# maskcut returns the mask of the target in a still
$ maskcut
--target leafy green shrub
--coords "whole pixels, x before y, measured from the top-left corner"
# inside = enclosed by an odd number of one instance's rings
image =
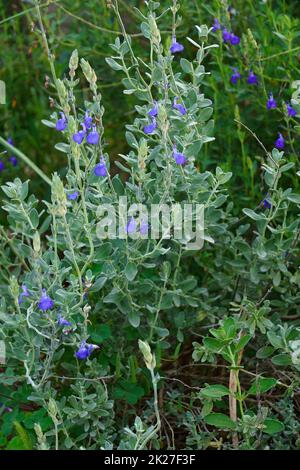
[[[133,119],[126,127],[126,140],[130,150],[115,164],[121,171],[113,176],[105,139],[105,115],[96,73],[86,59],[79,59],[77,49],[71,54],[67,76],[58,78],[37,1],[36,10],[44,46],[49,54],[53,85],[57,94],[56,109],[44,123],[59,141],[55,146],[65,159],[67,168],[64,178],[55,172],[51,180],[18,150],[2,139],[1,143],[32,167],[51,189],[51,199],[40,201],[29,191],[29,183],[17,179],[2,186],[9,229],[1,228],[1,270],[0,337],[6,345],[7,365],[0,379],[3,420],[3,447],[51,449],[142,449],[150,445],[155,448],[254,448],[299,447],[298,426],[292,403],[293,395],[298,393],[300,329],[293,321],[299,300],[299,277],[297,269],[299,250],[299,194],[285,184],[295,179],[295,161],[276,148],[270,152],[259,139],[262,150],[259,203],[249,198],[249,206],[241,211],[238,197],[229,198],[227,186],[232,174],[218,166],[211,171],[199,169],[199,153],[215,145],[212,101],[207,96],[207,73],[204,65],[213,50],[220,51],[212,41],[211,30],[205,25],[197,26],[193,37],[186,40],[196,51],[193,61],[184,57],[180,39],[175,40],[177,21],[177,2],[173,1],[170,11],[160,11],[158,2],[149,1],[147,11],[135,11],[141,17],[141,31],[149,44],[147,61],[135,55],[132,38],[126,33],[117,2],[113,0],[112,7],[123,33],[123,42],[118,37],[112,45],[113,55],[106,61],[114,71],[123,73],[124,94],[135,100]],[[134,238],[139,221],[135,211],[129,216],[126,237],[101,240],[98,235],[100,203],[114,208],[125,195],[129,204],[203,204],[205,217],[205,244],[202,250],[186,250],[187,240]],[[168,12],[172,19],[172,36],[164,43],[159,29],[160,13],[164,22]],[[289,422],[271,395],[276,388],[287,403],[293,422]],[[78,94],[80,68],[90,91],[81,101]],[[18,407],[21,401],[33,404],[29,414]],[[240,143],[244,138],[244,129],[238,118]],[[173,427],[181,435],[175,444]],[[210,377],[205,370],[218,372]]]

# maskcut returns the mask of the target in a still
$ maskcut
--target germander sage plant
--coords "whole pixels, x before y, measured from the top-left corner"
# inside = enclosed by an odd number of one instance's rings
[[[218,166],[214,172],[201,172],[201,147],[213,140],[212,102],[204,95],[205,70],[203,62],[213,45],[207,45],[210,30],[204,25],[196,27],[196,37],[183,44],[176,38],[178,6],[176,0],[162,15],[171,14],[172,26],[168,41],[162,42],[159,26],[158,2],[147,1],[147,15],[141,14],[141,31],[149,43],[148,61],[136,57],[131,38],[126,32],[115,0],[110,3],[119,21],[123,36],[111,45],[114,55],[106,60],[109,66],[123,73],[124,93],[135,97],[134,119],[127,125],[126,136],[130,151],[114,163],[120,171],[115,172],[107,150],[104,128],[105,117],[95,71],[75,50],[70,58],[68,75],[61,79],[56,76],[54,58],[49,48],[39,8],[36,1],[37,18],[44,46],[49,58],[57,98],[56,111],[43,123],[53,129],[53,140],[60,140],[55,146],[65,156],[67,169],[64,177],[54,174],[51,180],[18,150],[6,143],[7,148],[26,161],[51,186],[51,199],[40,202],[29,191],[29,184],[18,179],[2,187],[7,199],[3,207],[8,214],[9,230],[1,226],[1,336],[6,348],[6,373],[2,381],[10,385],[25,382],[33,389],[29,399],[46,409],[53,424],[46,432],[36,423],[37,446],[41,449],[111,448],[142,449],[150,444],[160,447],[161,421],[158,400],[159,371],[164,357],[178,358],[183,342],[202,317],[214,320],[221,316],[228,317],[205,338],[203,344],[195,343],[194,360],[213,361],[219,354],[229,364],[228,387],[205,389],[201,396],[204,406],[203,417],[209,425],[231,430],[233,445],[238,446],[238,433],[245,433],[249,442],[254,434],[273,425],[266,421],[267,412],[256,420],[245,412],[239,376],[243,350],[256,333],[266,334],[274,348],[285,354],[299,368],[298,329],[291,336],[293,344],[274,340],[279,331],[268,317],[270,311],[267,297],[273,287],[278,288],[288,269],[286,259],[279,262],[278,253],[284,249],[289,259],[295,251],[297,222],[290,223],[288,217],[289,204],[299,203],[297,195],[278,189],[279,177],[293,165],[284,161],[283,153],[276,150],[267,154],[263,167],[267,191],[262,197],[262,206],[245,210],[245,217],[257,224],[251,232],[250,225],[231,215],[232,202],[224,208],[228,195],[224,186],[232,177]],[[139,205],[164,207],[203,204],[205,217],[204,250],[187,250],[187,239],[148,236],[154,224],[139,213]],[[139,347],[146,365],[145,376],[153,388],[153,414],[143,411],[143,419],[130,413],[124,430],[119,417],[114,414],[121,389],[116,386],[129,371],[133,379],[143,363],[137,359]],[[125,197],[131,211],[125,219],[119,215],[116,220],[123,229],[123,236],[99,237],[99,224],[103,215],[102,208],[118,207]],[[213,413],[214,398],[229,395],[229,416]],[[79,67],[89,87],[89,98],[80,102],[74,90],[80,85]],[[197,55],[192,63],[184,57],[186,44],[191,44]],[[252,289],[260,292],[254,300],[247,293]],[[167,222],[157,219],[163,234]],[[171,220],[167,227],[173,234],[175,227]],[[196,215],[193,210],[189,216],[192,222]],[[237,412],[237,401],[240,406],[240,419]],[[134,340],[134,349],[127,338]],[[111,351],[119,351],[112,358]]]

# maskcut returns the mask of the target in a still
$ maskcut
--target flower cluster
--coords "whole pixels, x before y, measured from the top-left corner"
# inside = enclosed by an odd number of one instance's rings
[[[240,37],[235,34],[227,29],[226,27],[222,27],[220,21],[216,18],[215,17],[214,22],[212,27],[212,31],[215,32],[218,30],[222,30],[222,38],[224,43],[226,43],[230,44],[234,46],[240,44]]]
[[[75,355],[78,359],[83,360],[88,358],[95,349],[99,349],[99,346],[92,344],[88,344],[84,340],[80,345],[79,349],[76,351]],[[42,289],[42,293],[40,298],[38,304],[39,309],[43,312],[47,312],[48,310],[52,310],[55,306],[53,299],[48,295],[46,289]],[[61,315],[61,313],[57,313],[57,326],[64,328],[64,333],[67,334],[73,331],[73,327],[72,323]],[[18,303],[20,306],[26,297],[30,297],[30,293],[26,285],[24,283],[22,286],[22,291],[18,298]],[[142,231],[142,224],[141,229]]]
[[[240,43],[240,38],[233,33],[227,30],[227,28],[222,26],[218,18],[214,18],[214,22],[212,26],[212,32],[222,31],[222,38],[224,43],[229,43],[232,45],[236,45]],[[237,67],[232,67],[232,74],[230,80],[233,85],[237,85],[242,76]],[[259,85],[259,81],[257,76],[254,71],[250,69],[247,79],[247,83],[250,85],[257,86]],[[277,102],[272,93],[270,93],[265,107],[269,110],[277,108]],[[285,140],[282,134],[278,132],[278,137],[274,144],[276,148],[280,150],[284,149],[285,145]],[[287,116],[293,118],[297,116],[297,111],[293,107],[291,103],[287,102],[286,105],[286,110]]]
[[[158,115],[158,102],[154,101],[151,109],[147,113],[150,118],[152,122],[144,126],[143,130],[145,134],[149,135],[153,134],[157,126],[157,122],[156,118]],[[183,103],[178,102],[179,98],[175,96],[173,102],[172,109],[177,111],[181,116],[186,116],[187,112],[186,108]],[[187,161],[186,157],[182,154],[177,152],[175,144],[173,147],[173,155],[175,162],[179,165],[184,165]]]

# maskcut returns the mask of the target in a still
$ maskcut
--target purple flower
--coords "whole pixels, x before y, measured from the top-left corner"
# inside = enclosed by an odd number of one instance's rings
[[[92,353],[95,349],[99,349],[99,346],[92,344],[87,344],[86,341],[83,341],[80,346],[78,350],[79,351],[76,351],[75,355],[78,359],[83,360],[87,359]]]
[[[57,120],[56,125],[56,130],[59,131],[64,131],[67,126],[67,120],[63,112],[60,112],[61,118]]]
[[[19,295],[18,300],[18,304],[20,305],[22,303],[23,299],[23,297],[29,297],[29,295],[30,295],[28,290],[25,284],[22,284],[22,293]]]
[[[136,230],[136,222],[134,218],[135,217],[131,217],[127,224],[126,228],[126,232],[129,234],[134,233]]]
[[[236,85],[238,81],[241,77],[241,74],[239,73],[237,68],[235,67],[236,68],[232,68],[233,72],[233,73],[230,79],[232,83],[232,84]]]
[[[214,22],[212,27],[212,31],[215,32],[216,32],[216,31],[221,29],[221,25],[218,19],[216,18],[214,18]]]
[[[153,116],[152,121],[152,123],[145,126],[144,125],[143,131],[144,129],[144,133],[149,135],[153,133],[157,126],[156,121],[156,120]]]
[[[0,173],[4,170],[5,166],[3,162],[2,161],[1,159],[0,162]]]
[[[277,103],[275,99],[274,98],[272,93],[269,94],[269,99],[268,99],[266,107],[268,108],[266,109],[273,109],[277,108]]]
[[[175,97],[174,100],[173,105],[172,107],[180,112],[181,115],[185,115],[187,112],[185,106],[179,103],[177,103],[177,97]]]
[[[99,177],[100,176],[104,177],[107,176],[107,169],[105,161],[103,157],[100,159],[100,163],[97,164],[94,168],[94,172],[95,176]]]
[[[148,224],[147,220],[142,220],[140,224],[140,234],[143,235],[147,235],[148,233],[149,224]]]
[[[269,199],[267,198],[265,198],[262,203],[263,203],[263,207],[269,209],[273,208],[272,207],[272,205]]]
[[[182,52],[184,50],[184,46],[178,42],[177,43],[176,36],[173,36],[172,41],[172,43],[170,47],[170,52],[173,54]]]
[[[231,33],[224,27],[222,35],[223,40],[225,43],[230,41],[231,39]]]
[[[16,167],[18,165],[18,161],[16,157],[13,155],[12,154],[9,158],[9,160],[14,167]]]
[[[183,166],[187,161],[185,155],[177,151],[176,145],[174,145],[173,148],[173,156],[175,160],[176,164]]]
[[[86,139],[87,143],[93,145],[97,145],[99,141],[99,134],[96,129],[96,126],[93,126],[93,130],[88,134]]]
[[[72,193],[67,194],[67,199],[70,200],[76,200],[78,198],[79,194],[79,192],[77,191],[75,191]]]
[[[149,110],[148,115],[152,118],[156,117],[158,114],[158,105],[157,101],[154,101],[153,107]]]
[[[230,41],[231,45],[238,45],[240,42],[240,37],[236,35],[233,33],[231,33],[230,37]]]
[[[275,147],[280,150],[282,150],[285,146],[285,141],[281,133],[278,133],[278,137],[279,136],[275,143]]]
[[[258,85],[258,79],[256,75],[255,75],[253,71],[250,71],[249,75],[247,80],[248,84],[253,85]]]
[[[80,145],[83,141],[85,137],[86,133],[85,125],[83,124],[81,124],[83,130],[79,131],[73,135],[73,141]]]
[[[93,120],[91,116],[90,116],[88,111],[86,111],[85,115],[84,124],[86,128],[86,129],[90,129],[92,126]]]
[[[291,104],[287,102],[286,105],[287,113],[289,117],[295,117],[297,115],[297,111],[293,108]]]
[[[17,158],[12,154],[9,158],[10,163],[15,167],[17,166],[18,162]],[[14,145],[13,140],[11,136],[9,136],[7,140],[8,143],[13,146]]]
[[[63,317],[60,315],[62,314],[58,314],[57,318],[57,322],[59,326],[72,326],[72,323],[67,320]]]
[[[42,289],[42,294],[38,305],[39,307],[42,311],[46,311],[53,308],[54,307],[54,303],[52,299],[48,296],[47,297],[46,289]]]

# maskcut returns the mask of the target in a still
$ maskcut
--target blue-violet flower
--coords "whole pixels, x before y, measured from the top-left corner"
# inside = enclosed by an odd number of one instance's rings
[[[87,344],[86,341],[83,341],[80,346],[78,350],[75,354],[78,359],[83,360],[87,359],[92,353],[95,349],[99,349],[99,346],[92,344]]]
[[[97,145],[99,141],[99,134],[96,129],[96,125],[95,127],[94,125],[92,131],[88,134],[86,139],[87,143],[93,145]]]
[[[295,117],[297,114],[297,112],[290,103],[287,102],[286,105],[287,113],[289,117]]]
[[[234,67],[233,69],[232,67],[233,73],[230,79],[232,84],[236,85],[238,81],[241,77],[241,75],[236,67]]]
[[[187,159],[183,153],[177,152],[177,149],[175,144],[173,147],[173,156],[175,160],[176,164],[180,165],[184,165],[187,161]]]
[[[18,301],[19,306],[22,303],[23,299],[23,297],[29,297],[29,295],[30,295],[28,290],[25,284],[23,284],[22,287],[22,292],[19,296]]]
[[[268,108],[266,109],[273,109],[277,108],[277,103],[275,99],[274,98],[272,93],[269,94],[269,99],[268,99],[266,107]]]
[[[85,137],[86,133],[85,125],[83,124],[81,124],[81,125],[83,129],[79,131],[73,135],[73,141],[80,145],[83,141]]]
[[[107,176],[107,169],[105,161],[103,157],[100,159],[100,163],[97,164],[94,168],[94,172],[95,176],[99,177],[100,176],[104,177]]]
[[[216,18],[214,18],[214,22],[212,27],[212,31],[215,32],[216,32],[216,31],[221,29],[221,25],[219,20]]]
[[[46,290],[47,289],[42,289],[42,294],[38,305],[39,307],[42,311],[46,311],[53,308],[54,307],[54,303],[52,299],[47,295]]]
[[[275,147],[280,150],[284,149],[285,145],[285,140],[280,132],[279,134],[278,132],[278,136],[279,136],[275,143]]]
[[[79,192],[78,191],[74,191],[74,192],[67,194],[67,199],[70,200],[76,200],[78,198],[79,194]]]
[[[185,106],[179,103],[177,103],[177,97],[175,97],[174,100],[173,105],[172,107],[180,112],[181,115],[185,115],[187,112]]]
[[[172,41],[172,43],[170,47],[170,52],[173,54],[182,52],[184,50],[184,46],[181,43],[177,42],[176,38],[177,37],[173,36]]]
[[[258,79],[254,72],[252,71],[250,71],[249,75],[247,80],[248,84],[253,85],[258,85]]]
[[[154,118],[152,118],[152,123],[145,126],[144,125],[143,131],[144,129],[144,133],[149,135],[153,133],[157,126],[156,121],[156,119]]]
[[[157,101],[154,101],[153,107],[149,110],[148,115],[153,118],[154,116],[155,118],[158,114],[158,105]]]
[[[57,120],[56,125],[56,130],[60,131],[64,131],[67,126],[67,120],[64,113],[62,112],[60,112],[61,118]]]

